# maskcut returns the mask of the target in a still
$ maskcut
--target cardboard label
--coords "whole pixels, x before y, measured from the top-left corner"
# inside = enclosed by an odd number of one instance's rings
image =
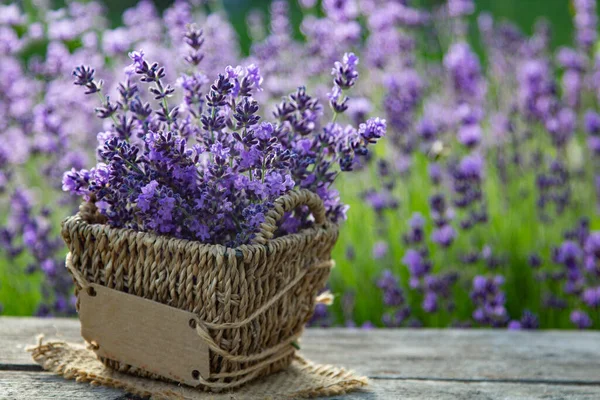
[[[197,386],[199,377],[208,379],[210,372],[209,347],[197,334],[195,329],[197,318],[195,314],[136,296],[95,284],[91,284],[87,289],[80,292],[80,304],[79,315],[81,323],[81,333],[84,339],[94,346],[97,355],[128,364],[190,386]]]

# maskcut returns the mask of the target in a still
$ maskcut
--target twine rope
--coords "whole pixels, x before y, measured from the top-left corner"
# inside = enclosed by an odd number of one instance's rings
[[[248,324],[262,314],[281,298],[284,295],[301,281],[310,269],[305,269],[300,273],[287,285],[268,301],[260,308],[248,317],[238,322],[217,324],[201,321],[196,321],[210,329],[229,329],[238,328]],[[313,269],[326,268],[333,268],[334,264],[335,264],[333,260],[328,260],[312,266]]]

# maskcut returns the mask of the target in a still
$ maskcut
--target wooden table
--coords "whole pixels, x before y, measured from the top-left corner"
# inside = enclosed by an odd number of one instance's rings
[[[562,332],[558,331],[516,332],[501,330],[404,330],[308,329],[302,341],[302,353],[313,361],[345,366],[369,377],[372,382],[367,390],[350,394],[345,399],[593,399],[600,399],[600,332]],[[41,370],[24,350],[26,346],[36,343],[36,336],[42,332],[48,340],[54,338],[70,341],[79,341],[79,321],[67,319],[5,318],[0,318],[0,399],[77,399],[123,400],[137,398],[118,390],[103,388],[93,388],[89,385],[66,380]]]

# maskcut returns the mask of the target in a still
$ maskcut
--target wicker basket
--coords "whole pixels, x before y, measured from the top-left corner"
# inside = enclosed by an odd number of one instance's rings
[[[67,264],[76,284],[76,293],[78,297],[85,285],[93,283],[195,313],[202,328],[197,330],[201,336],[205,334],[210,348],[210,375],[197,386],[208,391],[235,387],[254,379],[287,368],[294,356],[294,342],[299,336],[314,310],[316,294],[325,287],[332,264],[330,256],[338,234],[338,226],[327,220],[321,199],[315,194],[306,190],[298,190],[281,197],[267,216],[252,244],[233,248],[178,239],[125,229],[114,229],[104,224],[93,203],[83,203],[78,214],[65,220],[62,227],[62,235],[70,251]],[[314,226],[297,233],[273,239],[277,224],[284,214],[300,206],[308,206],[314,217]],[[101,358],[106,365],[119,371],[156,379],[166,378],[107,358]]]

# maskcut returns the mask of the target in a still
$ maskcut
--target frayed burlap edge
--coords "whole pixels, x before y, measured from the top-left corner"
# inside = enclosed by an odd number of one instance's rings
[[[335,366],[316,364],[296,355],[290,367],[285,370],[248,384],[234,391],[211,393],[173,383],[152,380],[133,376],[112,370],[99,361],[92,350],[81,344],[58,342],[43,343],[40,339],[38,345],[28,349],[32,354],[33,359],[46,370],[79,382],[87,382],[94,386],[105,386],[120,389],[135,395],[157,399],[197,400],[211,399],[218,400],[247,399],[253,400],[264,399],[281,399],[308,398],[339,395],[365,387],[368,379],[356,375],[352,372]]]

